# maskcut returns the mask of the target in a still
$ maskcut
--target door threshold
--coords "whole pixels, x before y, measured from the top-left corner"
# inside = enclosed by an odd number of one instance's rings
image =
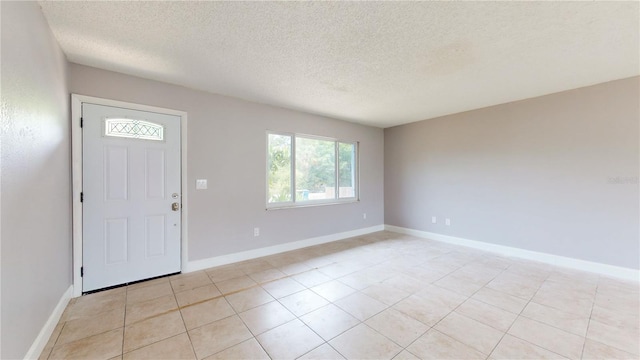
[[[165,274],[167,275],[162,275],[150,278],[124,283],[107,287],[99,289],[89,291],[85,292],[82,292],[82,296],[96,293],[114,289],[140,283],[157,279],[171,276],[179,274],[181,274],[181,272],[174,272],[176,273]]]

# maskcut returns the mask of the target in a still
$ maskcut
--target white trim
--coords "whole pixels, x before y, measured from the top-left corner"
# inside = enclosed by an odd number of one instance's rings
[[[49,339],[62,316],[65,309],[69,301],[72,297],[73,291],[73,285],[71,285],[63,294],[59,301],[38,335],[25,355],[24,359],[38,359],[47,344]]]
[[[267,206],[266,211],[277,210],[283,210],[301,208],[316,207],[321,206],[336,205],[357,203],[361,201],[353,198],[345,198],[341,201],[338,201],[331,199],[314,200],[301,202],[297,202],[294,204],[290,202],[284,203],[288,205],[276,206]],[[284,204],[282,203],[276,203],[279,204]]]
[[[82,190],[82,131],[79,124],[82,113],[82,97],[72,93],[71,97],[72,117],[71,122],[72,162],[72,234],[73,264],[73,283],[74,289],[73,296],[76,297],[82,295],[82,279],[80,271],[82,264],[82,204],[80,201],[80,193]]]
[[[246,251],[225,255],[199,260],[188,262],[186,268],[183,268],[183,272],[192,272],[213,267],[276,254],[299,249],[311,246],[327,243],[367,234],[384,230],[384,224],[371,227],[365,228],[312,238],[266,247]]]
[[[73,235],[73,297],[82,296],[82,278],[79,273],[82,266],[82,204],[80,200],[80,193],[82,189],[82,131],[80,127],[80,119],[82,115],[82,103],[89,103],[107,106],[119,107],[136,110],[179,116],[181,120],[181,192],[182,196],[181,243],[181,267],[183,272],[188,261],[187,200],[187,119],[187,113],[182,111],[100,98],[76,94],[71,94],[72,154],[72,182],[73,186],[72,201]]]
[[[432,240],[474,248],[500,254],[506,256],[516,257],[583,271],[591,272],[632,281],[640,281],[640,271],[634,269],[621,267],[556,255],[506,246],[461,238],[440,234],[406,228],[389,225],[384,225],[385,230],[403,234],[411,235]]]

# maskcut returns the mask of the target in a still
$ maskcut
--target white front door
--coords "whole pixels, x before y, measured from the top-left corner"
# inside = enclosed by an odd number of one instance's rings
[[[82,103],[83,131],[83,265],[83,292],[173,273],[180,271],[181,227],[181,210],[180,117],[176,116],[93,104]]]

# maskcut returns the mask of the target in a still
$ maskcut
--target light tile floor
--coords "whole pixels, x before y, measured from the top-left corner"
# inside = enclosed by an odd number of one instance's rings
[[[270,359],[520,359],[565,358],[574,359],[639,359],[639,284],[479,251],[389,232],[382,232],[202,271],[157,279],[72,299],[42,354],[41,359]]]

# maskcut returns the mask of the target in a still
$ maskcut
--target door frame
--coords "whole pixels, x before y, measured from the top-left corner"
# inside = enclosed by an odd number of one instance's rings
[[[83,224],[82,220],[83,212],[83,205],[79,198],[82,191],[83,175],[83,161],[82,130],[80,126],[82,114],[82,103],[88,103],[107,106],[127,108],[128,109],[172,115],[180,117],[181,141],[180,147],[181,153],[181,201],[182,205],[181,220],[181,271],[184,271],[188,262],[187,219],[188,206],[187,205],[187,112],[164,108],[101,98],[77,94],[71,94],[71,109],[72,173],[72,224],[73,292],[72,297],[82,296],[83,282],[81,274],[83,248]]]

